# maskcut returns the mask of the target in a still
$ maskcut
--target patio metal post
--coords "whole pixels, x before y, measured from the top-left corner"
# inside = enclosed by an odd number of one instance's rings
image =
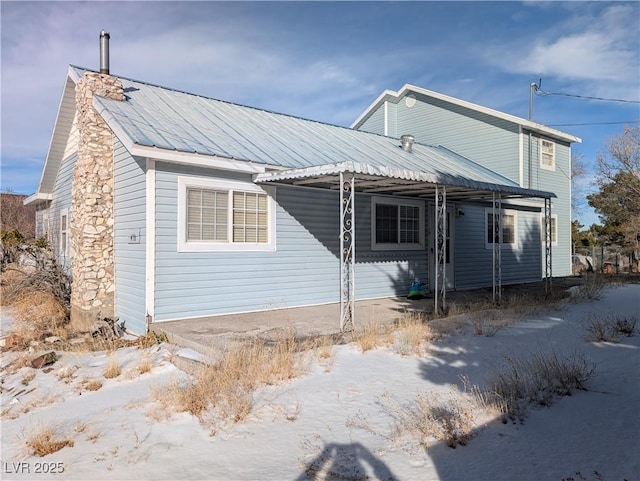
[[[446,187],[435,185],[435,223],[434,248],[435,256],[434,260],[435,264],[434,289],[434,310],[435,314],[439,313],[438,299],[441,298],[442,312],[446,311],[446,279],[447,227],[446,204]]]
[[[354,329],[355,289],[355,215],[354,194],[355,174],[346,175],[341,172],[340,175],[340,328],[342,332],[346,331],[350,331]]]
[[[502,273],[501,246],[503,242],[502,216],[501,199],[501,194],[496,195],[494,191],[493,196],[492,214],[493,248],[493,299],[494,303],[501,303],[502,295]]]
[[[551,227],[552,229],[551,218],[551,198],[545,198],[544,210],[545,238],[545,290],[546,294],[550,294],[552,289],[552,234]]]

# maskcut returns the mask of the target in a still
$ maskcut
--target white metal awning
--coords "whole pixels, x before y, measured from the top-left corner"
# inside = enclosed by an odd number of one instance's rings
[[[272,171],[254,175],[254,183],[273,183],[326,188],[336,190],[340,189],[340,174],[353,174],[355,182],[355,191],[374,194],[385,194],[433,198],[435,185],[446,186],[448,200],[491,200],[494,194],[500,194],[503,199],[512,198],[540,198],[549,199],[557,196],[550,192],[522,188],[516,185],[479,181],[471,178],[438,173],[421,172],[388,166],[376,166],[364,163],[349,161],[319,166]]]

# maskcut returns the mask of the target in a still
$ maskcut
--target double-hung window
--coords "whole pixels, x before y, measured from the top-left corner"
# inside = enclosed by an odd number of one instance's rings
[[[67,208],[60,210],[60,243],[59,247],[60,255],[65,258],[69,257],[69,213]]]
[[[419,201],[378,197],[373,197],[372,202],[372,250],[408,250],[424,248],[424,203]]]
[[[178,212],[178,251],[260,250],[275,250],[275,234],[274,209],[272,197],[262,189],[254,184],[218,179],[179,177]]]
[[[540,139],[539,147],[540,149],[540,165],[542,169],[549,170],[555,170],[555,144],[553,141],[545,139]]]
[[[513,245],[514,247],[517,243],[517,215],[516,211],[502,210],[500,219],[501,221],[501,233],[494,222],[494,214],[492,208],[486,208],[485,213],[486,223],[485,227],[486,237],[486,247],[488,248],[492,247],[494,243],[500,242],[500,233],[502,236],[502,244]]]
[[[558,237],[557,224],[558,219],[556,214],[552,214],[550,218],[550,237],[552,245],[557,245],[558,241]],[[540,223],[541,241],[544,245],[546,239],[545,238],[545,219],[544,215],[540,215]]]

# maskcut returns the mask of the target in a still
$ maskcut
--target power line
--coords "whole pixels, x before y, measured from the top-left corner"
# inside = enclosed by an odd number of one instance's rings
[[[593,100],[613,102],[628,103],[633,103],[640,104],[640,101],[635,100],[619,99],[596,97],[565,93],[566,92],[547,92],[540,89],[538,85],[534,85],[534,90],[535,94],[539,96],[561,96],[577,98]]]
[[[638,120],[634,120],[630,121],[624,121],[602,122],[580,123],[553,124],[545,124],[551,127],[575,126],[598,125],[603,125],[626,124],[633,124],[638,123]]]

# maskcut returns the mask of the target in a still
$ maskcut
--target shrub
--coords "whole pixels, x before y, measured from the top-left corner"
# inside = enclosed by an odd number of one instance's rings
[[[456,390],[445,395],[429,392],[420,393],[413,400],[406,403],[401,403],[386,393],[383,397],[382,408],[394,420],[395,428],[397,435],[408,433],[417,440],[424,449],[428,449],[430,437],[444,442],[453,449],[458,445],[465,445],[471,437],[474,428],[475,410],[473,403]]]
[[[558,396],[569,395],[574,390],[586,390],[587,385],[595,370],[595,365],[587,361],[582,355],[576,354],[566,357],[561,357],[553,350],[548,352],[540,351],[528,357],[512,358],[506,358],[506,364],[492,374],[486,394],[487,399],[494,404],[500,404],[504,407],[506,415],[512,419],[525,417],[530,405],[550,405]]]

